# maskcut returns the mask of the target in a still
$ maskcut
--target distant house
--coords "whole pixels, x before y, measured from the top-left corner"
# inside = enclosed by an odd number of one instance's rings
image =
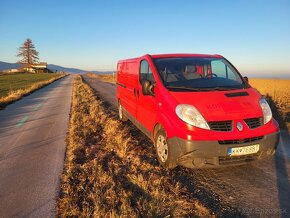
[[[23,64],[21,68],[23,70],[27,72],[34,73],[52,73],[52,71],[47,68],[47,63],[45,62],[39,62],[41,63],[29,64]]]

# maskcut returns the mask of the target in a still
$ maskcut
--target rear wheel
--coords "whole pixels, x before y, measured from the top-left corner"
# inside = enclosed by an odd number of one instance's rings
[[[119,119],[122,121],[126,121],[129,119],[124,115],[123,108],[120,101],[119,100],[118,109]]]
[[[176,166],[175,162],[176,161],[172,159],[173,157],[170,147],[170,146],[168,143],[167,136],[165,131],[162,127],[157,133],[155,138],[154,141],[157,157],[160,164],[164,167],[169,168],[173,168]]]

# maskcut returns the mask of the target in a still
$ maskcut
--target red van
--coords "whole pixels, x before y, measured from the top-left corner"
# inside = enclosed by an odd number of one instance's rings
[[[128,119],[153,141],[157,156],[161,165],[170,168],[180,165],[191,168],[199,168],[241,164],[274,154],[279,141],[279,127],[277,122],[273,119],[271,110],[267,102],[258,91],[250,86],[246,77],[242,77],[235,67],[226,59],[219,55],[191,54],[165,54],[161,55],[147,55],[137,58],[118,61],[117,70],[117,88],[116,97],[118,102],[119,118],[124,121]]]

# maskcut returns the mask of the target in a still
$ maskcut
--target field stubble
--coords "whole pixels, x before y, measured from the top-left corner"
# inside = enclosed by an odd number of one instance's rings
[[[99,79],[105,82],[114,83],[116,83],[116,73],[114,74],[100,74],[88,73],[87,75],[90,77]]]
[[[281,128],[289,130],[290,126],[290,80],[284,79],[250,79],[250,84],[254,87],[263,95],[264,95],[269,103],[273,113],[273,115],[277,121],[278,121]]]

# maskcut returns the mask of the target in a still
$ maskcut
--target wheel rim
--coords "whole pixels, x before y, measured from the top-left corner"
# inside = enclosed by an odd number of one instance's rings
[[[168,157],[168,147],[166,139],[163,135],[159,135],[157,139],[157,153],[159,157],[159,158],[162,162],[166,162],[166,161]]]
[[[119,118],[122,119],[123,117],[122,109],[122,105],[120,103],[119,108]]]

